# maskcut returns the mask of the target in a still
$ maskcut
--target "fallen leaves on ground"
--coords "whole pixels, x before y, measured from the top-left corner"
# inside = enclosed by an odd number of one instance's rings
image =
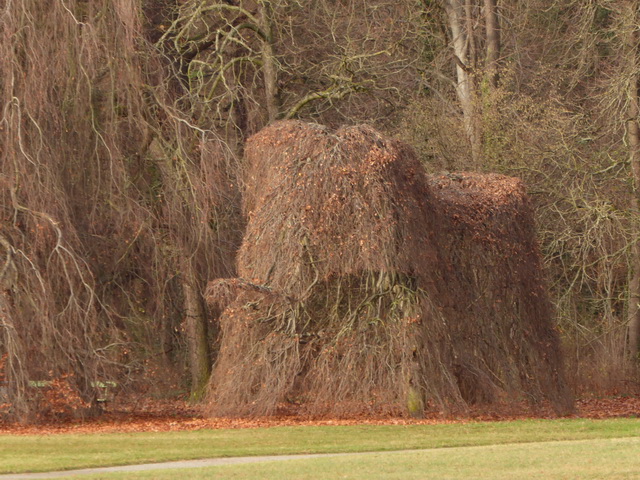
[[[373,417],[365,415],[347,418],[317,418],[298,415],[289,415],[249,418],[208,418],[201,414],[199,410],[185,401],[156,401],[146,400],[129,406],[119,405],[119,409],[112,407],[100,417],[67,421],[52,421],[36,424],[0,424],[0,434],[33,435],[44,435],[68,433],[124,433],[181,431],[207,429],[231,429],[288,426],[367,425],[413,425],[467,423],[473,421],[499,421],[532,418],[558,418],[548,409],[542,409],[532,413],[519,409],[520,413],[473,410],[455,417],[435,415],[424,419],[389,417]],[[597,419],[640,416],[640,394],[627,396],[597,397],[584,397],[576,400],[576,413],[568,418],[586,418]]]

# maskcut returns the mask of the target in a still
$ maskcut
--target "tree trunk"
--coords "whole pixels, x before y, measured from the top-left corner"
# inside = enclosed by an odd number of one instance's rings
[[[185,322],[189,356],[189,365],[191,381],[191,399],[196,402],[201,399],[205,391],[211,372],[211,359],[207,331],[207,320],[202,298],[198,291],[195,274],[189,260],[184,260],[183,265],[183,283],[184,305]]]
[[[640,188],[640,126],[638,122],[639,111],[640,77],[638,73],[640,52],[639,38],[637,31],[638,15],[638,7],[635,1],[627,2],[625,13],[627,27],[629,31],[627,39],[629,68],[631,75],[628,96],[627,123],[627,135],[633,184],[632,210],[636,227],[636,239],[640,234]],[[632,276],[629,287],[628,326],[628,347],[631,357],[637,358],[640,341],[640,246],[637,241],[633,244],[632,255]]]
[[[628,340],[627,344],[629,352],[632,358],[636,358],[638,354],[640,331],[640,263],[638,259],[640,256],[640,250],[637,243],[632,247],[632,254],[634,258],[632,264],[633,271],[629,287],[628,325]],[[636,200],[633,205],[636,217],[639,214],[638,209],[638,201]]]
[[[474,32],[474,0],[465,0],[464,6],[465,10],[466,37],[466,41],[468,45],[467,54],[467,64],[471,70],[475,70],[477,66],[478,57]]]
[[[479,165],[481,158],[481,138],[478,131],[478,126],[475,96],[475,90],[469,62],[469,48],[470,44],[469,33],[464,27],[467,9],[467,5],[458,0],[446,0],[444,4],[451,33],[456,66],[456,92],[463,114],[463,120],[466,135],[471,147],[472,158],[474,165]]]
[[[204,300],[199,289],[195,270],[189,257],[190,248],[183,240],[174,237],[170,240],[168,245],[179,257],[178,263],[181,271],[181,285],[183,293],[183,309],[191,387],[191,400],[196,401],[201,399],[205,391],[211,371],[211,349],[209,344],[206,312]],[[186,205],[190,204],[191,200],[186,192],[189,190],[182,183],[182,178],[164,151],[158,139],[153,139],[150,144],[149,151],[152,156],[162,162],[166,162],[166,170],[169,175],[175,175],[174,179],[180,188],[182,202]]]
[[[500,31],[497,7],[497,0],[484,0],[484,10],[486,34],[486,61],[485,66],[487,78],[491,87],[495,89],[498,85],[499,78],[498,69],[498,64],[500,53]]]
[[[263,78],[264,78],[265,96],[269,124],[278,118],[279,110],[277,79],[277,68],[273,44],[272,6],[270,0],[264,0],[260,2],[259,18],[261,23],[260,27],[265,37],[262,44]]]

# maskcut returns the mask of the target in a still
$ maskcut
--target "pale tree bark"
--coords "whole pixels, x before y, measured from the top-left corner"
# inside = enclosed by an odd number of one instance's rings
[[[626,130],[629,151],[633,185],[632,209],[636,226],[640,220],[640,133],[639,116],[640,76],[638,72],[640,65],[640,36],[638,32],[640,17],[638,13],[638,6],[636,1],[625,2],[625,22],[629,30],[627,34],[627,61],[630,62],[628,70],[631,74],[629,79]],[[628,326],[628,348],[631,356],[637,359],[640,343],[640,246],[636,240],[632,249],[632,276],[629,287]],[[636,227],[636,237],[640,236],[640,228]]]
[[[486,61],[485,68],[487,78],[492,88],[497,88],[499,79],[498,69],[498,65],[501,47],[500,32],[497,4],[497,0],[484,0],[484,11],[486,35]]]
[[[481,163],[481,137],[479,133],[477,108],[476,107],[474,81],[471,74],[472,70],[469,53],[471,46],[476,44],[471,40],[469,30],[471,23],[467,16],[470,11],[469,0],[464,1],[458,0],[444,0],[444,6],[451,35],[456,67],[456,93],[462,110],[464,126],[467,139],[470,143],[473,163],[477,165]]]
[[[467,63],[470,69],[475,70],[477,66],[478,58],[478,54],[476,45],[475,30],[474,25],[475,21],[474,8],[474,0],[464,0],[465,19],[466,29],[466,34],[468,47],[467,58]]]
[[[265,97],[269,123],[273,122],[278,118],[279,110],[277,79],[277,68],[276,59],[273,46],[273,8],[270,0],[262,0],[260,3],[259,12],[260,28],[264,35],[262,47],[263,75],[265,90]]]

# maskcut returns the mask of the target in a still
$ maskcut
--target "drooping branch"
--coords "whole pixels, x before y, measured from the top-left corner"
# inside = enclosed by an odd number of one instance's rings
[[[353,84],[351,85],[334,85],[323,91],[310,93],[301,99],[294,105],[289,110],[285,115],[285,119],[291,119],[297,117],[301,109],[308,104],[317,100],[338,100],[343,98],[353,92],[360,91],[364,88],[360,85]]]

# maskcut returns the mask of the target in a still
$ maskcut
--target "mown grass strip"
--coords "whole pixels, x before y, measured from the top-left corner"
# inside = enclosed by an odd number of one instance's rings
[[[472,479],[493,480],[597,480],[619,480],[640,479],[640,438],[625,438],[621,439],[606,439],[444,448],[407,453],[403,452],[380,452],[369,455],[332,457],[279,461],[239,465],[229,465],[196,469],[109,474],[82,476],[82,480],[117,480],[121,479],[142,480],[168,480],[178,478],[197,480],[217,478],[234,479],[279,480],[285,478],[294,478],[298,480],[340,479],[361,480],[419,480],[432,479],[445,480]]]
[[[36,472],[204,458],[311,453],[383,451],[558,441],[567,440],[608,439],[640,436],[640,419],[587,420],[583,419],[563,419],[459,424],[392,426],[351,426],[283,427],[231,430],[208,430],[176,432],[121,434],[68,434],[45,436],[0,436],[0,473]]]

